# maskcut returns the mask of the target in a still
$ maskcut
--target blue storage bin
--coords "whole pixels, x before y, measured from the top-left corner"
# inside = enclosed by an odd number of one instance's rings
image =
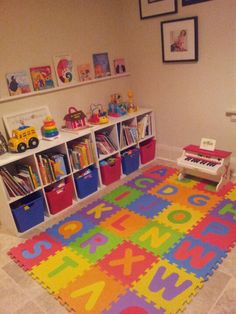
[[[122,165],[123,173],[127,175],[135,171],[139,168],[139,155],[140,155],[138,147],[133,149],[129,150],[123,153],[122,154]]]
[[[97,191],[98,185],[98,171],[96,167],[94,166],[92,166],[88,168],[92,171],[91,172],[83,176],[79,177],[75,177],[75,181],[77,193],[79,198],[83,198]]]
[[[37,192],[25,197],[18,202],[14,203],[11,208],[12,212],[17,228],[19,232],[23,232],[44,221],[44,201],[42,196],[40,192]]]

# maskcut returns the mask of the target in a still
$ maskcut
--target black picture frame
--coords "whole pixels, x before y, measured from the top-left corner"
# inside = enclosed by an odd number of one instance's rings
[[[182,0],[182,6],[185,6],[199,3],[208,1],[212,1],[210,0]]]
[[[140,18],[143,19],[151,18],[165,15],[177,13],[177,0],[139,0],[139,4]]]
[[[161,22],[161,30],[162,52],[162,62],[183,62],[198,61],[198,19],[197,15],[192,17],[184,18],[166,21]]]

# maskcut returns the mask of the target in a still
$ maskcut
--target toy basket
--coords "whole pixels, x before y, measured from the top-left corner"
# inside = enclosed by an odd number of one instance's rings
[[[80,110],[78,110],[74,107],[69,107],[68,112],[65,116],[64,118],[65,122],[65,127],[68,129],[82,129],[87,127],[86,115]]]

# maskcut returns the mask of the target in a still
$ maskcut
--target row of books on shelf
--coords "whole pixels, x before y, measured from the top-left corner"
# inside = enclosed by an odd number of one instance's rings
[[[94,149],[93,144],[90,138],[86,138],[80,142],[75,144],[70,148],[68,149],[71,163],[73,167],[73,169],[78,170],[82,169],[88,166],[93,163],[94,163],[95,160],[94,155]]]
[[[146,114],[143,118],[138,121],[137,126],[138,132],[138,136],[139,140],[144,138],[144,137],[152,134],[151,116],[150,114]]]
[[[98,154],[99,155],[105,155],[110,154],[116,151],[117,151],[118,148],[112,139],[110,135],[105,132],[101,133],[96,134],[95,139],[96,137],[96,143]]]
[[[94,75],[94,77],[99,78],[111,75],[108,53],[104,53],[97,53],[92,55],[94,70],[94,74],[93,76],[91,64],[89,63],[82,64],[77,66],[77,71],[80,82],[92,80]],[[53,60],[58,86],[62,86],[66,84],[74,83],[77,81],[75,73],[76,73],[72,57],[68,54],[64,55],[58,55],[53,57]],[[55,85],[52,73],[52,69],[50,65],[40,65],[42,66],[30,67],[29,70],[34,91],[38,91],[53,88]],[[26,70],[22,71],[17,71],[6,74],[7,84],[10,96],[13,96],[25,93],[31,92],[30,81]],[[124,58],[118,58],[113,60],[114,66],[114,74],[120,74],[126,72],[125,63]]]
[[[122,130],[120,140],[120,146],[123,147],[127,145],[130,145],[134,143],[137,143],[138,139],[138,131],[136,126],[134,126],[122,125]]]
[[[11,197],[22,196],[27,195],[27,194],[32,192],[40,186],[40,183],[38,175],[33,171],[31,166],[29,165],[19,164],[21,165],[16,165],[15,168],[10,171],[5,167],[0,168],[0,174],[7,191],[8,196]]]
[[[38,154],[37,157],[40,172],[42,180],[44,185],[49,184],[56,181],[61,179],[61,178],[69,173],[69,167],[66,155],[61,153],[50,153],[46,154]]]

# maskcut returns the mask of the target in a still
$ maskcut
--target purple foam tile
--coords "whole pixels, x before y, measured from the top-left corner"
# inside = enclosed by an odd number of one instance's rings
[[[211,215],[219,217],[232,223],[236,224],[236,201],[232,201],[228,199],[224,199],[211,211]]]
[[[156,308],[151,304],[146,302],[142,297],[138,297],[134,292],[128,291],[125,295],[121,296],[117,303],[114,302],[109,310],[103,311],[103,314],[113,314],[117,313],[122,314],[164,314],[164,310],[162,308],[158,309]]]
[[[137,199],[133,202],[127,206],[127,208],[141,215],[143,215],[148,218],[152,218],[165,208],[167,207],[171,204],[169,201],[162,199],[150,194],[146,194],[142,195]]]
[[[78,213],[94,223],[94,224],[98,224],[103,220],[104,220],[119,210],[120,210],[120,207],[111,203],[108,202],[102,199],[101,199],[96,200],[96,201],[81,209]]]
[[[148,192],[147,191],[161,182],[162,181],[155,178],[151,178],[147,176],[143,175],[140,175],[138,176],[132,180],[124,184],[132,188],[134,188],[140,190],[144,192]]]

